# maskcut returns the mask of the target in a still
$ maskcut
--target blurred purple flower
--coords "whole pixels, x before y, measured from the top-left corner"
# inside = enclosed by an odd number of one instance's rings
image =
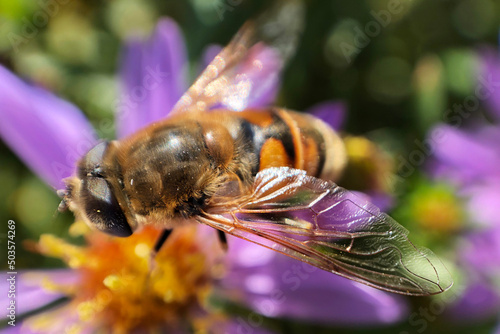
[[[28,167],[34,171],[48,184],[56,189],[60,189],[64,187],[62,179],[71,176],[77,160],[91,148],[95,145],[97,138],[91,125],[81,111],[71,104],[40,88],[27,85],[9,71],[0,66],[0,99],[1,103],[0,112],[0,136],[5,143],[12,148]]]
[[[470,129],[463,130],[449,125],[439,125],[433,131],[441,133],[443,139],[437,144],[435,144],[433,148],[440,163],[435,165],[432,173],[436,176],[449,179],[459,186],[466,186],[472,183],[486,183],[491,179],[500,179],[500,170],[497,168],[500,162],[500,128],[496,125],[481,123]]]
[[[461,129],[447,125],[438,125],[432,133],[440,133],[441,140],[433,143],[434,158],[431,164],[430,173],[434,178],[448,181],[456,187],[458,195],[464,199],[468,216],[468,221],[473,228],[465,234],[459,243],[459,263],[467,276],[467,286],[457,302],[448,310],[451,317],[458,319],[475,319],[489,317],[497,314],[500,304],[500,167],[500,102],[500,87],[491,85],[486,88],[494,94],[486,101],[496,122],[490,123],[483,119],[475,119]],[[497,53],[487,52],[481,55],[480,78],[488,78],[488,82],[500,82],[500,58]],[[485,80],[481,79],[480,85],[485,85]],[[437,138],[431,134],[431,138]]]
[[[492,227],[500,225],[500,187],[500,169],[500,126],[483,123],[479,128],[463,130],[447,125],[439,125],[433,130],[441,133],[443,139],[439,144],[435,143],[433,147],[435,154],[435,159],[432,163],[431,173],[435,178],[447,180],[456,186],[461,196],[468,199],[467,208],[474,219],[474,223]]]
[[[147,41],[130,41],[125,47],[121,64],[121,95],[120,102],[117,107],[117,136],[120,138],[130,134],[143,127],[165,117],[185,91],[187,87],[186,82],[187,65],[186,50],[180,30],[176,23],[169,19],[164,19],[159,22],[151,39]]]
[[[239,301],[260,313],[269,317],[280,317],[292,319],[333,325],[348,326],[368,326],[388,324],[398,322],[406,316],[408,309],[405,299],[401,296],[383,292],[332,274],[299,261],[294,261],[283,255],[263,247],[257,247],[251,243],[241,241],[232,237],[229,244],[230,250],[227,255],[230,267],[228,273],[221,282],[221,294],[227,294],[238,297]]]
[[[338,131],[341,130],[344,123],[345,115],[345,106],[343,102],[325,101],[317,104],[308,109],[308,113],[309,113],[321,119],[328,124],[334,129]]]
[[[404,298],[376,290],[320,270],[240,239],[231,238],[228,259],[229,272],[219,285],[219,292],[248,306],[257,312],[268,316],[290,318],[335,325],[379,325],[397,322],[407,314],[407,306]],[[88,121],[76,107],[55,97],[50,93],[25,83],[0,66],[0,93],[1,109],[0,136],[23,160],[38,175],[54,188],[63,188],[61,179],[72,175],[77,159],[97,142],[94,130]],[[185,67],[187,63],[183,40],[177,25],[168,18],[160,21],[151,41],[132,41],[126,46],[121,67],[122,89],[117,118],[117,132],[119,137],[132,133],[139,128],[166,116],[185,89]],[[263,64],[261,73],[251,73],[258,78],[266,75],[265,88],[255,91],[248,103],[252,106],[265,106],[273,100],[278,90],[280,63]],[[341,125],[344,115],[344,108],[340,103],[325,102],[311,111],[338,129]],[[47,303],[61,296],[44,291],[41,283],[38,290],[33,288],[19,290],[20,299],[31,297],[33,307]],[[56,281],[75,274],[72,270],[56,272],[45,271],[44,275]],[[207,57],[213,57],[214,49],[210,49]]]
[[[61,293],[40,288],[40,282],[43,280],[48,280],[62,287],[74,284],[78,279],[78,272],[64,269],[55,270],[33,271],[22,273],[17,277],[15,283],[17,291],[23,292],[16,296],[16,310],[17,314],[24,314],[40,308],[65,296]],[[9,281],[6,279],[1,279],[0,286],[4,291],[9,291]],[[0,299],[0,307],[7,310],[9,299]]]

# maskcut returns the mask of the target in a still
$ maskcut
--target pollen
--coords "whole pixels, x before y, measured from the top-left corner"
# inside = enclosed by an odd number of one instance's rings
[[[72,268],[76,268],[80,267],[85,260],[85,255],[83,249],[77,246],[68,243],[61,239],[51,235],[45,234],[40,237],[40,240],[38,246],[39,249],[43,254],[62,259]]]
[[[151,253],[151,249],[148,245],[144,243],[139,243],[141,244],[137,244],[134,250],[136,255],[141,258],[147,258]]]
[[[42,236],[38,245],[39,252],[62,259],[72,268],[77,268],[81,276],[79,282],[72,287],[58,287],[56,283],[45,282],[51,291],[58,291],[71,294],[71,304],[81,323],[97,324],[106,331],[111,332],[157,331],[170,325],[174,328],[180,323],[190,319],[190,310],[202,307],[207,296],[211,290],[211,283],[214,279],[211,266],[205,254],[206,249],[202,249],[194,227],[181,227],[176,229],[151,264],[150,254],[157,237],[161,231],[149,225],[128,238],[113,238],[98,232],[90,231],[85,234],[88,246],[74,246],[63,240],[50,235]]]
[[[89,227],[86,223],[81,220],[78,220],[72,224],[69,229],[69,234],[74,237],[83,236],[87,233],[91,232]]]
[[[122,286],[120,278],[116,275],[109,275],[103,280],[103,284],[111,290],[114,291],[118,290],[119,287]]]

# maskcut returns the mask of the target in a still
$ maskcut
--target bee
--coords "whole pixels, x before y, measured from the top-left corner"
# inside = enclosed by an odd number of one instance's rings
[[[335,184],[346,165],[346,152],[341,137],[325,123],[312,116],[276,107],[252,108],[248,102],[253,89],[258,89],[259,82],[254,82],[247,70],[257,71],[262,67],[260,55],[271,50],[273,46],[257,40],[255,24],[247,23],[215,58],[174,107],[168,117],[118,141],[103,141],[93,148],[78,162],[76,175],[65,180],[66,188],[58,192],[62,199],[60,210],[68,208],[90,226],[114,236],[127,237],[145,224],[159,224],[166,229],[153,249],[158,251],[172,229],[183,224],[198,222],[218,229],[221,241],[225,243],[228,234],[250,241],[338,275],[384,290],[409,295],[429,295],[443,292],[453,284],[447,269],[432,252],[415,246],[407,239],[408,231],[372,204]]]

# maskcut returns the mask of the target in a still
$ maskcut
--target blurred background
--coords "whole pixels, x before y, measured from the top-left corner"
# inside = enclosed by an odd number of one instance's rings
[[[345,133],[363,136],[378,144],[392,160],[391,177],[383,181],[392,201],[391,214],[411,231],[412,240],[427,246],[451,263],[456,261],[456,251],[462,235],[473,226],[472,214],[463,210],[464,200],[451,183],[432,178],[426,170],[428,154],[423,160],[408,164],[412,152],[422,149],[431,127],[447,121],[447,112],[455,104],[462,104],[474,91],[478,83],[481,53],[484,48],[498,49],[500,21],[500,0],[413,0],[329,1],[305,0],[305,26],[295,54],[285,70],[277,105],[297,110],[304,110],[318,103],[330,100],[342,101],[346,107]],[[18,0],[0,2],[0,63],[18,75],[51,91],[77,105],[94,124],[105,121],[110,125],[98,127],[100,137],[114,138],[113,117],[118,85],[118,69],[122,44],[132,35],[149,35],[160,17],[169,16],[179,24],[184,35],[189,56],[191,80],[199,73],[199,61],[204,49],[212,43],[226,44],[244,22],[264,9],[268,1],[227,0],[154,1],[138,0],[90,1],[68,0],[41,1]],[[37,240],[40,234],[49,232],[64,238],[74,217],[70,214],[55,214],[59,200],[53,191],[24,166],[4,144],[0,141],[0,241],[4,246],[8,219],[16,220],[16,240]],[[439,311],[425,327],[414,322],[426,318],[420,315],[412,320],[381,329],[355,329],[360,332],[462,332],[489,333],[496,328],[497,314],[490,312],[472,321],[456,322]],[[61,262],[34,254],[17,247],[17,268],[41,268],[61,266]],[[282,324],[287,332],[305,332],[311,329],[329,331],[321,326],[288,322]],[[474,113],[485,119],[491,118],[482,103]],[[410,300],[417,311],[422,304],[430,305],[427,299]]]

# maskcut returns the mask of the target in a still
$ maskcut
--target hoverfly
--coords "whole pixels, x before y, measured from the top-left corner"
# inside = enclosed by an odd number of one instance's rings
[[[429,295],[443,292],[453,284],[446,268],[432,252],[415,246],[407,239],[408,231],[373,205],[335,184],[345,165],[346,153],[340,136],[326,124],[312,116],[274,107],[257,109],[248,107],[249,96],[260,84],[244,73],[250,67],[257,72],[261,64],[257,55],[274,47],[257,40],[256,25],[250,22],[245,25],[231,41],[215,58],[174,107],[167,118],[118,141],[102,142],[89,151],[78,163],[76,175],[65,180],[67,187],[58,193],[62,196],[61,210],[68,208],[89,225],[112,235],[126,237],[145,224],[158,223],[166,229],[154,248],[158,251],[172,229],[188,222],[203,223],[218,230],[222,242],[226,233],[264,246],[322,269],[383,290],[410,295]]]

